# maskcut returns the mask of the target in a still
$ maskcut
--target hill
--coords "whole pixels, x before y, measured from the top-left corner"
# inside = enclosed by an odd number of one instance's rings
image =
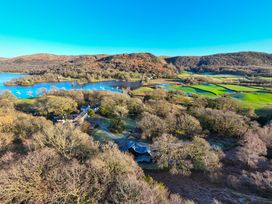
[[[117,77],[115,75],[127,73],[133,75],[145,74],[150,77],[160,77],[173,76],[177,72],[175,67],[169,65],[164,61],[165,60],[148,53],[133,53],[133,54],[107,55],[92,55],[70,56],[62,56],[47,54],[40,54],[18,57],[0,61],[0,71],[24,72],[32,74],[47,74],[51,73],[61,75],[66,77],[79,78],[86,77],[91,78],[99,76],[104,78]],[[108,75],[110,76],[103,76]]]
[[[177,69],[181,70],[185,69],[200,72],[206,71],[231,73],[250,74],[271,75],[272,65],[272,54],[256,52],[240,52],[236,53],[218,54],[213,55],[197,57],[191,56],[193,57],[182,56],[166,58],[165,60],[169,63],[173,64]]]
[[[23,56],[8,59],[0,58],[0,71],[21,72],[37,75],[46,74],[51,74],[60,75],[65,77],[80,78],[84,77],[88,80],[92,78],[137,78],[142,75],[154,78],[163,77],[171,77],[180,71],[187,70],[197,72],[206,72],[229,73],[255,75],[272,76],[272,54],[255,52],[239,52],[237,53],[218,54],[206,56],[188,56],[166,57],[158,57],[149,53],[140,53],[109,55],[89,55],[71,56],[47,54],[39,54]]]

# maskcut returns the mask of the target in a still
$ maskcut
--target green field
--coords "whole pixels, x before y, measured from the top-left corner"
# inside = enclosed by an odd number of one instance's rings
[[[147,92],[149,92],[155,90],[149,87],[142,87],[137,89],[136,89],[132,91],[132,94],[135,95],[143,95]]]
[[[256,92],[261,90],[258,88],[246,86],[237,85],[227,84],[220,84],[220,86],[225,87],[227,89],[239,92]]]
[[[218,86],[214,84],[203,84],[201,85],[195,85],[191,86],[191,87],[205,91],[213,93],[215,95],[222,95],[227,93],[229,91],[224,88],[219,86]]]
[[[250,108],[259,108],[267,106],[272,104],[272,93],[268,93],[259,92],[255,93],[240,93],[232,95],[232,97],[240,100],[245,107]]]
[[[208,81],[210,82],[208,83],[214,83],[216,84],[230,82],[230,81],[233,82],[237,81],[241,79],[244,79],[244,77],[239,75],[223,74],[201,74],[186,72],[182,72],[182,73],[178,75],[178,77],[179,79],[184,80],[189,78],[204,79]]]
[[[186,86],[178,85],[169,86],[165,89],[170,90],[179,90],[184,92],[187,94],[196,94],[200,96],[209,97],[217,97],[225,94],[237,99],[241,101],[245,108],[254,108],[256,109],[270,105],[272,105],[272,87],[252,86],[248,86],[228,84],[230,82],[237,81],[245,77],[237,75],[211,74],[198,74],[187,72],[183,72],[177,76],[182,80],[190,78],[200,78],[209,80],[206,84],[194,85],[184,85]],[[272,80],[272,77],[262,77],[267,80]]]
[[[249,87],[237,85],[221,84],[218,85],[214,84],[201,84],[203,85],[181,86],[171,86],[167,87],[168,89],[173,90],[180,90],[186,93],[192,94],[196,94],[200,96],[209,97],[215,97],[226,94],[241,101],[245,108],[254,108],[256,109],[270,105],[272,105],[272,91],[271,93],[263,92],[261,91],[271,91],[271,88],[255,87],[253,86]]]
[[[195,88],[191,86],[170,86],[166,88],[169,90],[179,90],[184,92],[188,94],[195,94],[208,97],[214,97],[215,95],[215,94],[209,91],[206,91],[201,89]]]

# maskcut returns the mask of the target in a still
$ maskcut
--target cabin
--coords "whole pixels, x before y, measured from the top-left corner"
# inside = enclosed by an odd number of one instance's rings
[[[148,144],[147,144],[140,142],[129,140],[124,147],[124,150],[130,152],[134,157],[137,162],[142,163],[150,163],[152,162],[152,158],[151,149]]]

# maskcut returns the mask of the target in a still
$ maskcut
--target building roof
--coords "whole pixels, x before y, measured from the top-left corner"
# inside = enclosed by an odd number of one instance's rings
[[[132,141],[128,141],[127,146],[127,150],[132,150],[139,154],[149,154],[149,155],[151,154],[151,150],[149,146],[146,144],[138,142]]]

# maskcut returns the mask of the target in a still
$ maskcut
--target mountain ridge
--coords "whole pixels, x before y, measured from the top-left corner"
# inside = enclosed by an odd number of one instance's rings
[[[221,72],[232,73],[236,72],[244,74],[272,74],[272,54],[263,52],[258,52],[249,51],[245,52],[223,53],[201,56],[184,56],[166,57],[156,56],[150,53],[130,53],[110,55],[105,54],[89,55],[59,55],[44,53],[20,56],[12,58],[0,58],[0,71],[19,71],[36,74],[36,73],[45,72],[48,70],[67,70],[71,69],[82,70],[80,69],[89,70],[94,69],[99,70],[116,69],[120,71],[130,72],[145,73],[152,75],[172,75],[181,71],[184,70],[199,72],[209,71],[214,72]]]

